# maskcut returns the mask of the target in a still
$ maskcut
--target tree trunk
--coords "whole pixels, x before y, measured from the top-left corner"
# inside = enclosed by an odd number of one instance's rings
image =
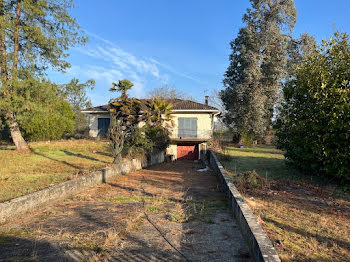
[[[14,48],[13,67],[13,80],[17,80],[18,76],[18,59],[19,41],[19,31],[20,25],[21,7],[21,0],[17,0],[16,11],[16,21],[14,37]]]
[[[0,17],[1,21],[0,36],[0,54],[1,58],[0,63],[1,75],[1,79],[3,90],[3,96],[7,97],[10,96],[13,91],[13,86],[8,86],[8,76],[7,61],[6,40],[4,22],[4,4],[3,0],[0,0]],[[16,116],[14,111],[9,108],[5,115],[6,122],[10,130],[10,132],[13,142],[18,150],[28,150],[29,148],[20,131]],[[19,40],[19,33],[21,9],[21,0],[17,0],[16,13],[16,24],[13,42],[14,44],[13,70],[12,75],[12,80],[18,80],[18,62]]]
[[[11,111],[6,114],[7,121],[12,139],[18,151],[19,150],[28,150],[29,148],[27,143],[24,139],[19,128],[15,113],[16,112]],[[16,13],[16,24],[14,36],[14,52],[13,63],[12,80],[17,80],[18,78],[18,62],[19,40],[19,30],[20,26],[21,4],[21,0],[17,0]],[[10,88],[13,89],[13,86]],[[6,49],[6,44],[5,47]]]
[[[0,26],[1,24],[0,33],[0,62],[1,78],[3,90],[5,92],[4,87],[7,81],[7,59],[6,61],[7,56],[6,47],[5,30],[4,23],[5,25],[4,12],[4,5],[3,0],[0,0]]]
[[[15,114],[12,112],[7,114],[7,124],[9,127],[11,136],[14,143],[18,151],[19,150],[27,150],[29,149],[28,145],[22,136],[19,127],[18,122],[17,122]]]
[[[110,140],[110,144],[112,148],[112,151],[114,159],[113,163],[116,164],[120,164],[122,161],[122,152],[124,145],[124,134],[119,125],[118,121],[114,115],[112,115],[112,119],[111,124],[109,130],[108,139]]]

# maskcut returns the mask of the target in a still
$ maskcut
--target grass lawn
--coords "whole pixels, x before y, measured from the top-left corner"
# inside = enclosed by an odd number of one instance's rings
[[[112,156],[106,141],[82,140],[67,140],[65,141],[43,142],[34,142],[29,144],[32,151],[24,152],[16,152],[14,146],[0,146],[0,202],[33,192],[58,183],[63,182],[77,176],[82,175],[86,172],[102,168],[112,162]]]
[[[350,261],[350,198],[348,194],[338,195],[335,186],[328,185],[315,178],[303,175],[287,166],[282,152],[271,146],[258,146],[254,148],[236,148],[232,145],[227,145],[223,152],[218,153],[220,160],[235,181],[239,181],[239,176],[242,172],[255,170],[264,178],[268,179],[268,187],[253,189],[243,189],[243,196],[257,217],[259,222],[267,233],[275,247],[282,261]]]

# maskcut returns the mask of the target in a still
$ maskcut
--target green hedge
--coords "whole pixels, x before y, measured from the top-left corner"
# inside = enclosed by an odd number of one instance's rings
[[[58,100],[55,104],[47,107],[38,107],[33,110],[29,112],[24,113],[19,119],[19,123],[22,130],[24,138],[29,141],[48,140],[54,140],[62,138],[66,134],[74,131],[75,122],[74,121],[74,113],[70,104],[66,101]]]
[[[287,82],[284,91],[285,102],[282,107],[280,117],[276,123],[276,134],[278,138],[277,144],[279,148],[286,151],[285,157],[308,174],[328,176],[348,183],[350,179],[350,47],[348,35],[336,33],[334,38],[324,42],[297,70],[295,78]]]

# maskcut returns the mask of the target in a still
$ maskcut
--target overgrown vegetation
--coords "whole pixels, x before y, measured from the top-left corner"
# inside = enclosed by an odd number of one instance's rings
[[[20,123],[24,138],[28,141],[40,141],[55,140],[60,139],[66,134],[70,133],[74,131],[74,113],[69,103],[63,100],[56,100],[49,108],[45,108],[41,107],[30,111],[25,113],[17,119],[19,123]]]
[[[147,103],[147,109],[144,114],[145,124],[144,131],[146,138],[153,142],[153,150],[158,152],[166,149],[170,143],[170,137],[169,128],[175,127],[173,122],[171,113],[172,109],[172,104],[168,102],[168,100],[158,97],[154,97],[151,101]]]
[[[282,261],[314,262],[323,261],[350,261],[350,238],[349,234],[350,214],[350,197],[347,193],[339,195],[339,187],[330,184],[325,181],[319,180],[309,176],[305,176],[287,165],[282,152],[272,146],[262,145],[250,148],[237,148],[231,144],[226,144],[226,149],[218,152],[220,160],[241,192],[275,247]]]
[[[123,155],[126,155],[130,157],[141,156],[143,156],[148,153],[152,153],[153,152],[154,144],[153,140],[145,134],[145,129],[147,128],[140,128],[136,127],[126,138],[123,147]]]
[[[126,92],[134,85],[128,79],[119,80],[118,84],[113,83],[114,87],[110,90],[123,92],[121,96],[110,101],[110,110],[112,117],[111,124],[108,135],[114,156],[114,164],[120,163],[123,155],[128,155],[130,158],[138,155],[147,155],[155,151],[158,152],[166,149],[170,142],[169,133],[167,127],[172,126],[171,115],[172,106],[164,98],[154,98],[147,103],[145,111],[141,113],[141,101],[137,99],[128,97]],[[143,123],[143,127],[139,126]]]
[[[20,127],[21,132],[25,140],[30,141],[38,141],[55,140],[72,136],[82,138],[87,132],[87,120],[85,115],[79,111],[84,107],[88,106],[90,102],[86,95],[85,88],[92,88],[93,82],[91,79],[85,83],[79,83],[79,79],[74,79],[68,84],[58,85],[44,79],[40,80],[34,79],[25,81],[27,86],[24,94],[31,102],[26,102],[28,106],[28,110],[24,110],[17,114],[17,121]],[[10,141],[10,130],[7,124],[4,115],[0,125],[0,139]]]
[[[24,137],[27,141],[49,140],[53,140],[62,138],[62,136],[68,133],[73,132],[74,128],[74,114],[71,105],[66,101],[64,96],[60,92],[59,86],[46,80],[39,81],[32,78],[32,81],[27,81],[27,85],[28,89],[26,91],[30,101],[30,110],[26,110],[19,114],[17,118]]]
[[[47,69],[50,68],[54,70],[63,71],[69,67],[69,63],[65,59],[67,55],[66,51],[71,47],[76,45],[85,43],[87,39],[82,36],[82,32],[75,19],[72,18],[69,12],[74,6],[71,0],[54,1],[42,0],[38,1],[26,0],[0,0],[0,48],[1,52],[0,67],[1,82],[0,89],[0,113],[6,124],[11,134],[11,137],[17,149],[23,150],[27,150],[28,146],[26,142],[23,138],[22,131],[19,120],[24,112],[34,112],[40,104],[31,93],[35,93],[42,87],[40,82],[45,75]],[[45,123],[54,121],[46,119]],[[32,84],[33,81],[37,83]]]
[[[114,83],[110,91],[115,92],[117,91],[122,93],[120,97],[110,100],[109,105],[110,105],[111,121],[108,137],[112,150],[114,158],[114,163],[119,164],[122,160],[122,154],[126,137],[130,137],[129,146],[131,146],[132,140],[139,140],[134,138],[135,134],[137,135],[140,133],[135,133],[138,127],[140,120],[140,103],[139,99],[129,98],[126,92],[133,87],[133,83],[126,79],[122,79],[124,80],[119,80],[118,84]]]
[[[276,124],[278,138],[277,143],[278,147],[286,151],[285,155],[287,159],[291,160],[295,166],[303,170],[305,174],[318,175],[325,175],[343,181],[349,188],[350,176],[350,72],[350,50],[349,35],[336,32],[334,36],[327,41],[323,41],[322,45],[315,50],[296,71],[296,77],[287,82],[283,92],[285,100],[281,109],[280,116]]]

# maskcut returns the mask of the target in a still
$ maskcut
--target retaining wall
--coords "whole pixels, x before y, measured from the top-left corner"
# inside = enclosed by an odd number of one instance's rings
[[[9,219],[24,213],[30,211],[40,208],[59,200],[69,197],[82,191],[90,187],[110,181],[119,175],[123,175],[152,165],[164,162],[164,152],[160,152],[152,155],[149,160],[134,159],[124,162],[118,166],[108,167],[88,174],[44,189],[36,192],[13,199],[0,204],[0,223],[6,222]]]
[[[226,173],[222,165],[218,160],[215,154],[211,151],[208,152],[210,165],[216,173],[218,175],[219,179],[223,185],[226,192],[235,217],[241,230],[242,234],[246,241],[251,255],[255,261],[260,262],[281,262],[280,258],[278,257],[277,253],[269,239],[261,227],[258,223],[254,215],[247,204]]]

